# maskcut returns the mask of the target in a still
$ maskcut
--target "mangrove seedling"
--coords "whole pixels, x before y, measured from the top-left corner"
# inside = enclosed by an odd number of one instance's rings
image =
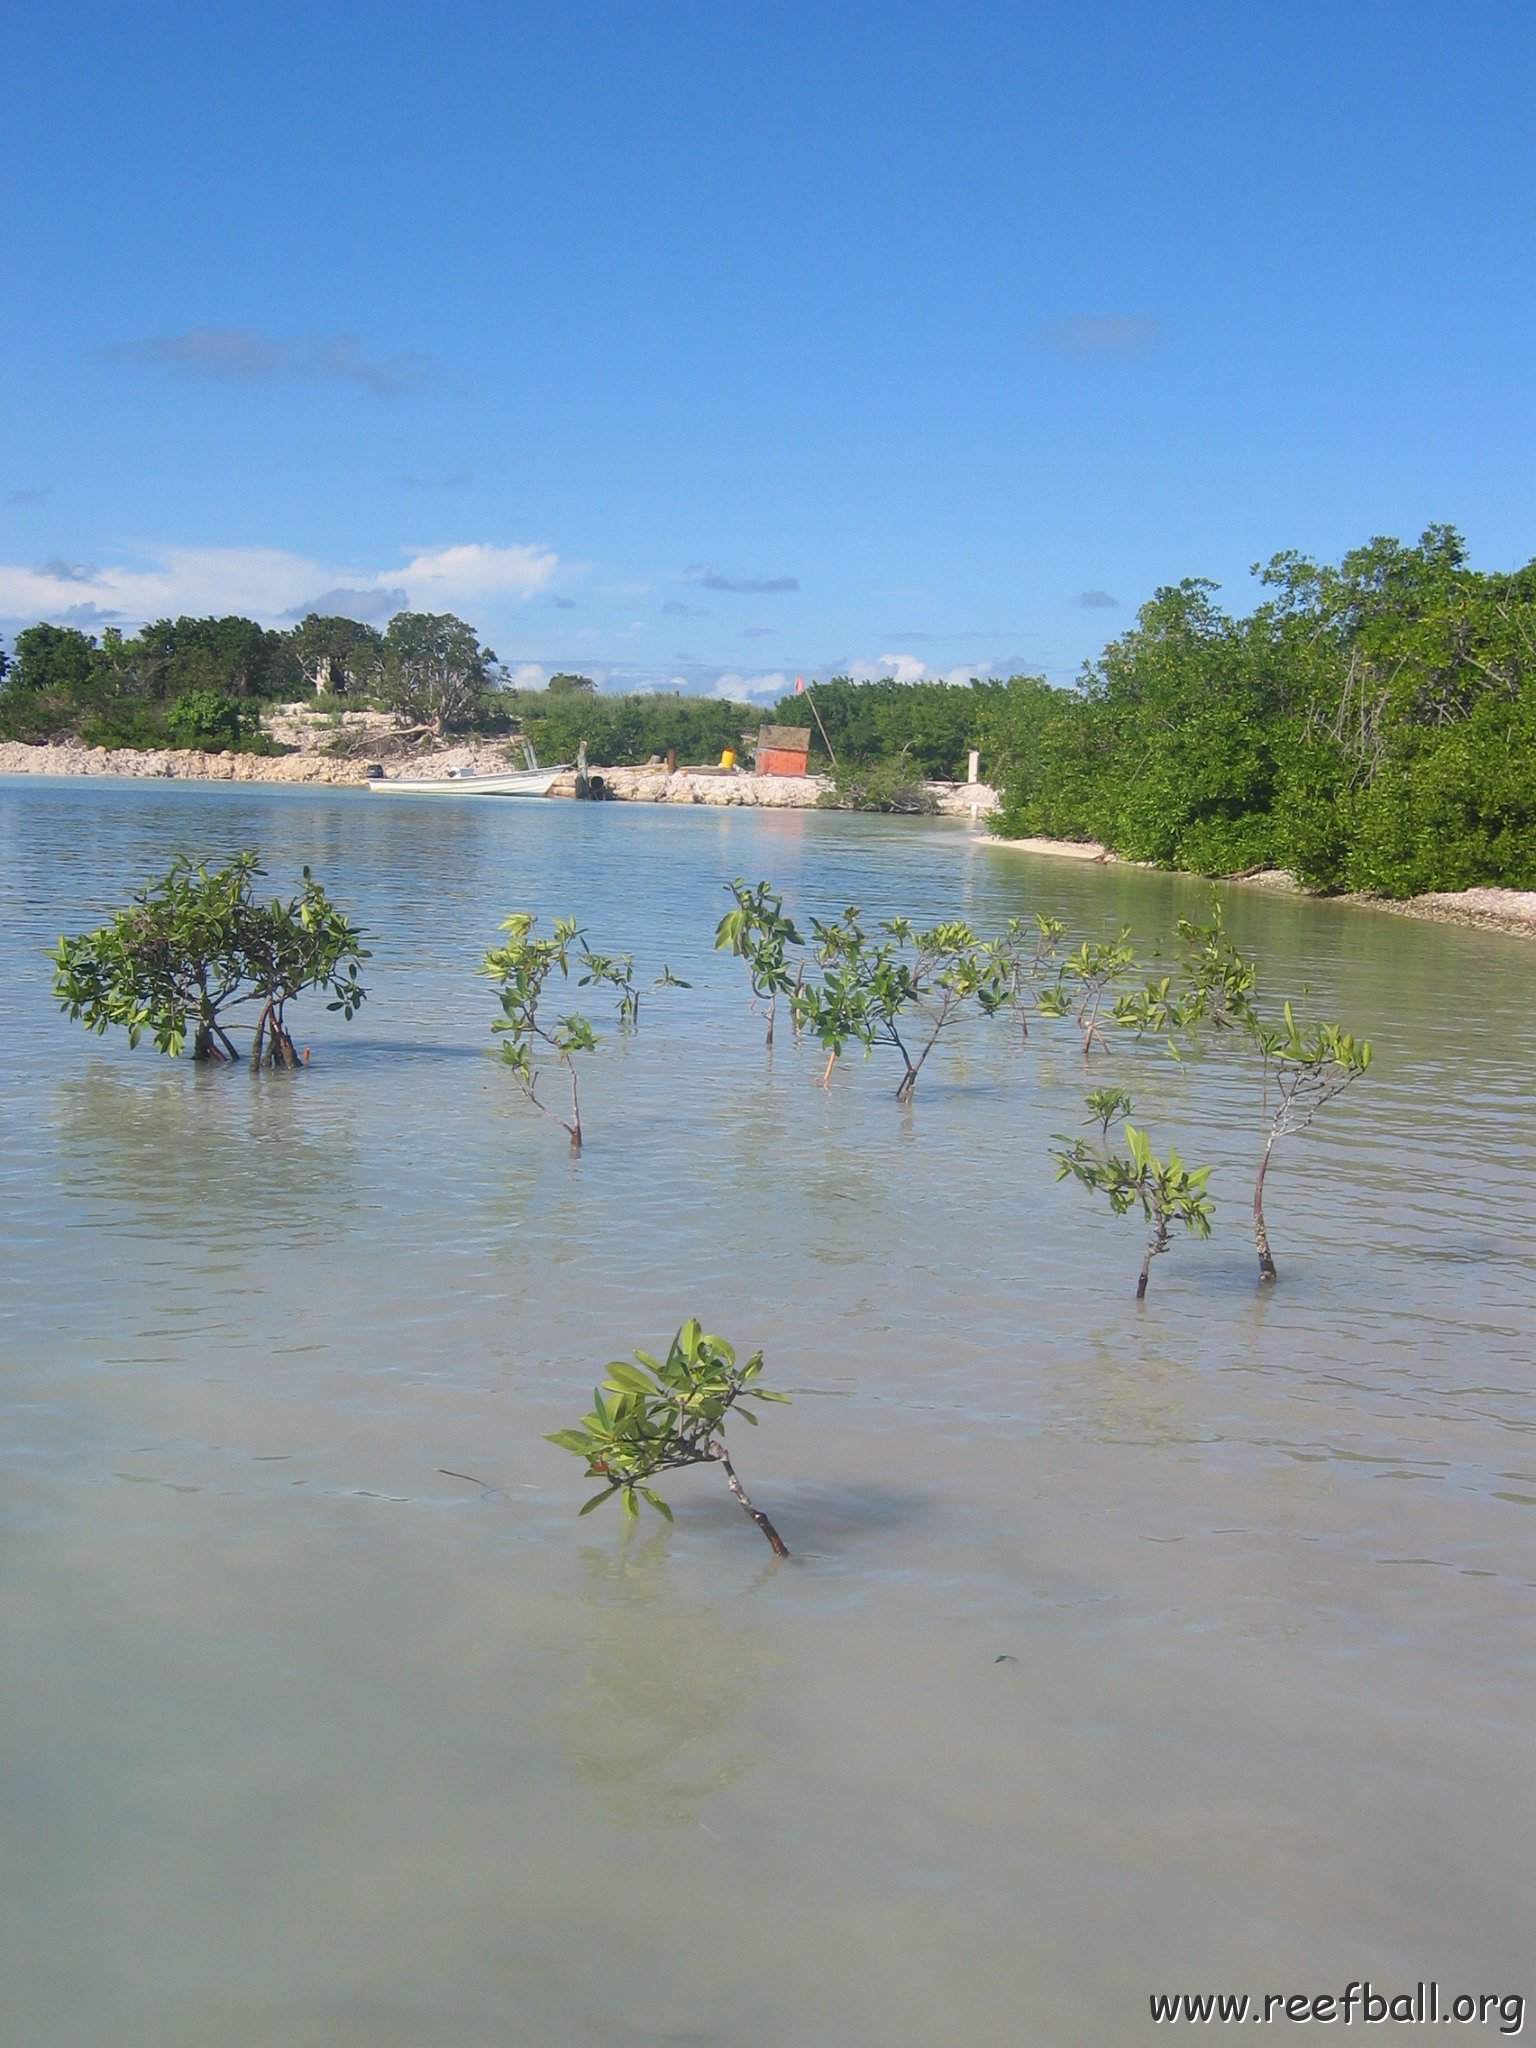
[[[1057,1163],[1057,1181],[1071,1176],[1107,1200],[1112,1213],[1120,1217],[1138,1206],[1149,1229],[1136,1290],[1138,1303],[1146,1297],[1152,1259],[1168,1250],[1171,1230],[1177,1224],[1199,1238],[1209,1238],[1213,1205],[1205,1190],[1211,1168],[1187,1166],[1171,1146],[1164,1161],[1153,1153],[1148,1136],[1128,1121],[1122,1127],[1128,1156],[1117,1155],[1109,1146],[1107,1131],[1112,1117],[1133,1107],[1121,1090],[1103,1090],[1089,1098],[1090,1121],[1100,1125],[1101,1143],[1063,1139],[1053,1153]]]
[[[534,935],[535,917],[517,912],[500,925],[507,942],[486,952],[480,971],[494,982],[503,1013],[490,1027],[503,1037],[499,1056],[513,1071],[527,1100],[567,1131],[573,1155],[583,1148],[576,1055],[594,1050],[597,1040],[587,1019],[577,1012],[546,1020],[541,1014],[546,987],[554,974],[565,980],[571,971],[571,953],[583,937],[573,919],[556,919],[551,938]],[[540,1098],[540,1057],[552,1057],[564,1070],[569,1089],[569,1116]]]
[[[1265,1181],[1273,1149],[1281,1138],[1308,1128],[1320,1109],[1368,1070],[1372,1056],[1371,1044],[1329,1023],[1318,1024],[1305,1032],[1297,1023],[1290,1002],[1283,1004],[1283,1024],[1272,1028],[1256,1020],[1250,1030],[1263,1058],[1264,1110],[1268,1125],[1253,1192],[1254,1237],[1261,1282],[1273,1282],[1277,1277],[1263,1209]]]
[[[1117,1117],[1127,1118],[1133,1113],[1134,1105],[1127,1091],[1117,1087],[1107,1086],[1090,1092],[1085,1099],[1091,1118],[1084,1120],[1097,1122],[1100,1128],[1101,1137],[1107,1140],[1109,1124]]]
[[[591,949],[583,935],[579,935],[578,982],[581,986],[612,986],[619,994],[619,1019],[625,1029],[637,1028],[644,992],[634,978],[634,961],[631,955],[607,956],[598,954]],[[652,990],[668,987],[690,988],[691,984],[674,975],[669,966],[664,965],[662,972],[650,985]]]
[[[728,887],[736,906],[719,920],[715,936],[715,950],[728,949],[745,963],[754,1001],[764,1003],[766,1015],[765,1045],[772,1049],[778,996],[794,993],[798,978],[789,969],[789,948],[804,944],[792,920],[783,914],[782,897],[763,880],[750,889],[743,878],[737,876]]]
[[[1122,928],[1115,942],[1083,942],[1076,953],[1063,960],[1055,987],[1042,991],[1038,1006],[1043,1014],[1061,1016],[1071,1013],[1082,1036],[1082,1050],[1086,1058],[1096,1042],[1107,1051],[1107,1042],[1099,1022],[1100,1008],[1110,987],[1130,970],[1135,958],[1128,928]],[[1077,985],[1073,995],[1068,996],[1066,984],[1069,980]]]
[[[652,990],[672,987],[691,990],[691,983],[675,975],[668,964],[664,963],[661,974],[652,981]]]
[[[1221,900],[1212,896],[1210,923],[1202,925],[1181,917],[1176,924],[1176,935],[1182,947],[1187,983],[1184,1000],[1185,1022],[1206,1025],[1216,1030],[1251,1030],[1256,1023],[1255,1000],[1257,967],[1255,959],[1245,955],[1226,937]]]
[[[760,1351],[738,1367],[734,1348],[722,1337],[706,1334],[692,1317],[677,1332],[663,1361],[637,1349],[632,1361],[610,1361],[602,1385],[594,1390],[593,1407],[578,1427],[551,1432],[547,1440],[585,1460],[587,1473],[606,1482],[579,1510],[584,1515],[618,1495],[627,1521],[638,1517],[641,1497],[670,1523],[673,1511],[648,1483],[660,1473],[708,1463],[719,1464],[734,1498],[763,1534],[777,1557],[789,1553],[769,1518],[751,1502],[738,1477],[723,1438],[727,1417],[740,1400],[787,1403],[789,1397],[755,1385],[763,1365]],[[754,1427],[758,1418],[744,1406],[736,1411]]]
[[[1111,1014],[1116,1026],[1134,1032],[1138,1038],[1157,1037],[1164,1039],[1166,1051],[1177,1060],[1184,1058],[1178,1034],[1191,1029],[1198,1018],[1188,991],[1176,988],[1173,976],[1165,975],[1156,979],[1148,978],[1140,989],[1122,994],[1115,999]]]
[[[1178,1061],[1196,1046],[1200,1032],[1252,1032],[1257,1024],[1255,1001],[1257,963],[1238,949],[1226,935],[1221,902],[1213,896],[1210,921],[1203,925],[1181,917],[1175,925],[1183,972],[1177,983],[1173,975],[1147,980],[1141,989],[1118,997],[1113,1006],[1113,1022],[1142,1036],[1162,1037],[1167,1052]]]
[[[164,876],[150,883],[103,928],[60,940],[49,956],[55,968],[54,995],[66,1013],[100,1035],[111,1025],[125,1029],[131,1046],[148,1032],[158,1052],[175,1057],[190,1037],[195,1061],[238,1060],[230,1011],[243,1004],[259,1004],[249,1063],[296,1068],[301,1063],[286,1022],[286,1005],[309,989],[330,993],[328,1008],[350,1019],[366,997],[357,969],[368,956],[360,931],[334,906],[306,867],[297,898],[259,902],[254,885],[266,874],[257,851],[247,849],[218,870],[179,856]]]
[[[994,944],[994,949],[1005,964],[1009,1000],[1017,1013],[1022,1037],[1029,1038],[1028,1012],[1031,1006],[1039,1007],[1039,995],[1031,996],[1030,991],[1048,969],[1056,963],[1067,928],[1065,921],[1036,913],[1031,920],[1008,918],[1003,934]]]
[[[851,1039],[865,1046],[866,1057],[873,1044],[876,1026],[868,1014],[871,997],[872,961],[865,951],[869,944],[860,922],[857,906],[850,906],[840,920],[812,920],[813,945],[824,976],[820,984],[806,984],[802,959],[790,997],[796,1040],[805,1029],[811,1031],[827,1054],[820,1085],[828,1087],[833,1067]]]
[[[828,1054],[823,1084],[849,1041],[863,1045],[867,1056],[876,1044],[890,1045],[902,1057],[903,1074],[895,1095],[899,1104],[910,1103],[923,1066],[942,1035],[956,1023],[971,1004],[992,1015],[1010,1002],[1010,965],[996,947],[982,943],[968,925],[956,920],[919,932],[904,917],[883,921],[878,938],[864,929],[856,905],[837,920],[812,922],[816,956],[823,970],[821,981],[802,986],[795,999],[797,1022],[816,1037]]]

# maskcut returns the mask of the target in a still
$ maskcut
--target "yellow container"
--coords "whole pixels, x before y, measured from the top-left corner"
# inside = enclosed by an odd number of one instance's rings
[[[734,750],[728,748],[723,750],[720,760],[721,769],[729,770],[735,768],[736,758]]]

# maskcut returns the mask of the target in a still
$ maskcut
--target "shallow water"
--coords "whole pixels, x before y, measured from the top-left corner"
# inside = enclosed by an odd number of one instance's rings
[[[1118,1048],[1111,1068],[1155,1130],[1216,1165],[1217,1236],[1157,1261],[1145,1313],[1132,1300],[1140,1237],[1052,1179],[1048,1141],[1081,1117],[1082,1062],[1059,1027],[1022,1045],[997,1024],[937,1052],[906,1115],[879,1058],[818,1090],[813,1048],[764,1050],[736,966],[709,946],[731,874],[775,878],[797,913],[1064,914],[1082,936],[1129,922],[1146,949],[1207,897],[1201,884],[1020,855],[953,828],[852,818],[526,803],[386,803],[364,792],[0,783],[0,1188],[3,1192],[5,1790],[0,2013],[26,2048],[719,2044],[733,2048],[905,2048],[952,2042],[1113,2043],[1142,2037],[1154,1989],[1530,1988],[1535,1102],[1531,948],[1501,936],[1232,890],[1228,921],[1276,995],[1302,989],[1376,1041],[1372,1074],[1278,1156],[1269,1208],[1282,1283],[1260,1294],[1244,1222],[1254,1144],[1251,1078],[1228,1058],[1187,1069]],[[285,887],[305,862],[372,932],[371,997],[354,1024],[300,1007],[301,1076],[206,1073],[84,1034],[53,1010],[43,950],[186,848],[213,859],[255,842]],[[687,1313],[767,1354],[769,1383],[795,1392],[737,1456],[795,1555],[781,1567],[709,1474],[675,1481],[676,1528],[574,1515],[588,1485],[540,1433],[576,1418],[601,1360],[663,1342]],[[488,1054],[489,992],[472,970],[502,915],[577,911],[595,941],[687,977],[589,1062],[578,1163]]]

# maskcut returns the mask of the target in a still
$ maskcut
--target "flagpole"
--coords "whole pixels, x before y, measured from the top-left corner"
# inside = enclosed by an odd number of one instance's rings
[[[807,686],[801,685],[798,693],[806,695],[828,754],[829,759],[834,769],[837,767],[836,758],[819,712],[815,704],[813,693],[815,684]]]

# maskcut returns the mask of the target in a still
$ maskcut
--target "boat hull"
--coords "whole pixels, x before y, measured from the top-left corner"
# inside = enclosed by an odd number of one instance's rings
[[[498,775],[468,776],[436,779],[408,778],[373,780],[366,786],[375,793],[406,795],[497,797],[542,797],[547,795],[562,771],[554,769]]]

